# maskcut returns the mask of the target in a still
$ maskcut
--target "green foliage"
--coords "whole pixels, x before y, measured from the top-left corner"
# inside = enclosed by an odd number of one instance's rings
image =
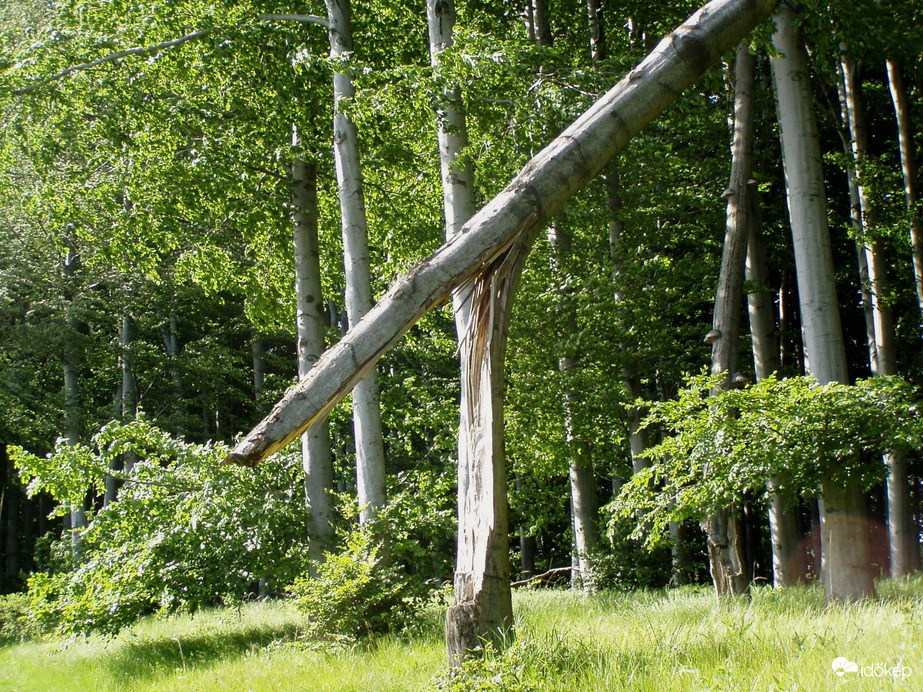
[[[131,453],[136,460],[130,472],[116,472],[123,482],[118,499],[96,513],[80,538],[82,554],[72,569],[53,573],[35,573],[29,580],[30,611],[38,622],[61,633],[99,631],[116,632],[143,613],[193,610],[214,603],[236,603],[250,595],[258,579],[266,578],[271,589],[286,585],[303,569],[305,520],[298,459],[282,454],[254,470],[219,464],[229,450],[221,445],[198,445],[179,441],[142,419],[125,424],[111,422],[94,437],[93,444],[66,448],[44,459],[18,451],[15,460],[30,481],[30,492],[46,491],[62,502],[84,497],[89,486],[101,483],[112,461]]]
[[[434,679],[436,690],[448,692],[533,692],[540,689],[523,681],[522,645],[518,642],[499,653],[492,643],[487,643],[482,650],[476,651],[458,667],[452,668]]]
[[[402,568],[385,559],[386,549],[381,542],[380,527],[364,525],[355,528],[347,534],[343,551],[327,553],[325,561],[317,566],[317,577],[303,576],[296,579],[290,590],[298,606],[310,619],[309,634],[316,637],[355,639],[403,629],[412,623],[427,602],[426,596],[429,589],[421,580],[408,576]]]
[[[822,386],[811,377],[767,378],[752,387],[719,391],[724,376],[702,375],[690,378],[676,399],[653,404],[646,425],[660,425],[673,435],[646,452],[652,465],[632,477],[610,508],[614,522],[633,516],[638,522],[636,533],[646,533],[650,546],[660,540],[669,521],[703,517],[714,508],[731,506],[747,492],[765,496],[770,478],[779,491],[802,496],[815,495],[821,483],[857,483],[866,488],[883,479],[885,471],[879,455],[887,450],[906,451],[923,447],[923,425],[914,388],[897,377],[882,377],[859,381],[854,385],[831,383]]]
[[[12,593],[0,596],[0,645],[12,642],[23,641],[41,636],[43,630],[41,625],[35,618],[31,608],[32,601],[27,593]]]

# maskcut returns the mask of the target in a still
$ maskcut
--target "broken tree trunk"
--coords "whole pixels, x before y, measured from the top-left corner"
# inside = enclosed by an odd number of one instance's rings
[[[309,375],[288,391],[267,416],[237,444],[225,461],[253,465],[281,448],[329,412],[413,324],[456,289],[470,281],[507,254],[513,245],[525,246],[554,214],[636,135],[741,38],[770,15],[778,0],[715,0],[705,6],[659,44],[649,56],[527,164],[512,182],[465,225],[459,234],[413,268],[406,272],[359,323],[355,324],[337,345],[325,352]]]
[[[591,108],[527,164],[510,185],[468,221],[458,233],[424,261],[404,274],[381,300],[352,328],[235,448],[225,460],[250,465],[278,450],[329,412],[415,322],[454,291],[473,307],[461,346],[465,400],[461,415],[487,423],[470,455],[459,459],[459,477],[471,481],[459,486],[459,542],[455,586],[457,604],[447,614],[447,639],[451,661],[458,664],[467,652],[479,645],[484,634],[496,636],[512,627],[508,550],[499,550],[508,543],[506,466],[502,446],[480,451],[477,445],[496,438],[502,427],[502,369],[507,319],[523,264],[535,236],[551,217],[638,133],[725,52],[765,18],[775,6],[777,0],[714,0],[696,13]]]
[[[482,274],[479,291],[456,291],[452,297],[459,347],[461,378],[460,415],[458,443],[458,537],[456,567],[454,576],[455,602],[446,612],[446,640],[450,662],[458,665],[467,653],[489,639],[501,640],[512,623],[508,528],[507,473],[503,441],[503,361],[509,321],[509,309],[522,263]],[[457,236],[475,211],[472,165],[463,153],[468,144],[465,115],[458,89],[445,89],[436,115],[447,239]],[[453,0],[427,0],[427,10],[432,66],[439,71],[441,53],[452,44],[456,12]],[[510,281],[504,290],[500,290],[502,281]]]

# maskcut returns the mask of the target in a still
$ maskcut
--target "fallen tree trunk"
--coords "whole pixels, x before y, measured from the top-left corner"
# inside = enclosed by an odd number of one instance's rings
[[[253,465],[278,450],[324,416],[334,407],[378,360],[419,318],[444,300],[454,290],[461,289],[515,244],[531,238],[638,133],[725,53],[771,13],[778,0],[712,0],[659,44],[652,53],[569,127],[533,158],[507,187],[467,222],[459,234],[401,277],[371,311],[316,363],[310,374],[287,392],[270,413],[236,445],[225,461]]]

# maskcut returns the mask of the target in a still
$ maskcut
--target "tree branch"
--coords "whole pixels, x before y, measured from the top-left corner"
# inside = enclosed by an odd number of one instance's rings
[[[532,582],[558,573],[569,572],[575,568],[569,566],[563,567],[553,568],[541,574],[536,575],[523,580],[512,582],[510,586],[513,587],[517,587],[526,585]]]
[[[262,14],[258,18],[263,21],[293,21],[302,23],[317,24],[329,29],[330,25],[329,21],[325,18],[312,15],[286,14]]]
[[[70,66],[53,75],[31,85],[13,91],[13,95],[21,95],[38,89],[52,82],[60,80],[73,73],[90,69],[106,63],[116,61],[123,58],[135,55],[144,55],[157,53],[161,50],[174,47],[206,36],[213,33],[214,29],[206,29],[188,34],[174,39],[150,46],[141,46],[116,52],[96,59],[86,63]]]

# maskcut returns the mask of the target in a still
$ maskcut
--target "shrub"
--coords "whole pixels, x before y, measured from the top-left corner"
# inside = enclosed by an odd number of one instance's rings
[[[381,544],[374,529],[363,526],[353,530],[347,535],[344,549],[337,553],[327,553],[325,561],[317,567],[317,577],[304,576],[296,579],[291,589],[297,605],[310,618],[309,633],[317,637],[332,638],[345,637],[351,639],[403,629],[413,621],[427,603],[431,589],[418,578],[407,575],[403,569],[383,559]]]
[[[0,644],[23,641],[29,639],[36,639],[43,635],[45,631],[41,624],[33,617],[31,598],[27,593],[11,593],[0,597]]]

